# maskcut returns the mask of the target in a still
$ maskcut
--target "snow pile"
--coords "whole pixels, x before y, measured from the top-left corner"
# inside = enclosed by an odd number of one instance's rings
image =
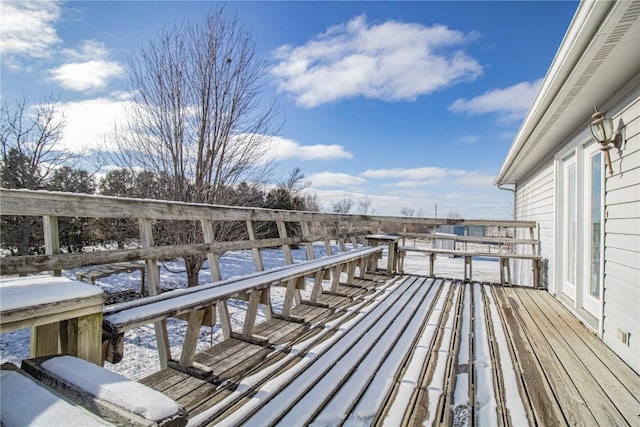
[[[172,399],[157,391],[86,361],[69,356],[63,356],[47,360],[41,364],[45,370],[93,396],[111,403],[149,420],[159,421],[172,416],[179,412],[180,408]]]
[[[79,409],[67,401],[40,385],[30,378],[16,371],[2,370],[0,374],[0,399],[0,417],[3,426],[9,427],[30,425],[31,426],[51,426],[86,427],[107,425],[88,412]]]

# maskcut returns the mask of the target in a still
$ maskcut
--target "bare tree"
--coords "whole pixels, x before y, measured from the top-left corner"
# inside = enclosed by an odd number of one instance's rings
[[[31,105],[26,97],[11,101],[3,101],[0,111],[0,141],[2,152],[3,181],[2,186],[13,188],[40,189],[55,169],[61,166],[75,163],[79,155],[64,149],[60,143],[66,123],[64,117],[58,110],[57,100],[50,96],[37,105]]]
[[[367,215],[372,204],[372,199],[367,196],[364,196],[363,198],[359,200],[358,205],[358,210],[360,214]]]
[[[337,202],[336,202],[332,205],[332,209],[333,213],[342,213],[340,214],[349,213],[353,205],[353,201],[349,198],[345,198],[341,200]]]
[[[15,100],[4,100],[0,108],[0,143],[1,147],[0,172],[0,186],[7,188],[21,188],[34,190],[46,188],[46,184],[58,167],[74,165],[79,155],[65,150],[60,143],[65,125],[64,116],[59,112],[57,100],[50,96],[37,105],[32,105],[26,97]],[[0,222],[0,240],[3,247],[11,250],[13,255],[23,255],[41,251],[41,245],[33,242],[42,242],[42,220],[38,218],[19,216],[3,216]]]
[[[254,183],[266,180],[270,170],[267,159],[268,142],[280,127],[274,123],[278,114],[275,104],[262,104],[261,84],[268,71],[266,60],[258,55],[251,35],[241,27],[236,18],[226,16],[223,8],[218,8],[201,19],[166,25],[141,45],[136,55],[129,58],[127,69],[133,98],[129,104],[128,123],[116,130],[114,141],[117,152],[113,159],[120,167],[141,168],[155,172],[168,179],[166,198],[179,201],[225,204],[232,204],[230,188],[241,182]],[[190,224],[187,229],[174,225],[165,228],[176,232],[170,239],[176,243],[192,243],[202,238],[197,224]],[[196,285],[204,257],[186,257],[185,261],[189,285]]]
[[[400,215],[402,216],[409,217],[413,217],[415,214],[415,209],[405,206],[400,209]]]

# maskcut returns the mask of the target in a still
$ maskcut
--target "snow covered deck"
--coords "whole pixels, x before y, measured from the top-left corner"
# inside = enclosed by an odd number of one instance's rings
[[[398,276],[369,275],[354,286],[339,289],[344,296],[321,296],[331,308],[303,305],[297,306],[292,313],[305,319],[303,324],[273,318],[257,328],[270,342],[263,346],[231,338],[196,355],[197,363],[210,367],[212,372],[183,372],[169,367],[140,381],[184,405],[189,413],[190,425],[365,425],[441,424],[446,425],[638,425],[640,410],[640,378],[545,290],[426,278],[414,275]]]

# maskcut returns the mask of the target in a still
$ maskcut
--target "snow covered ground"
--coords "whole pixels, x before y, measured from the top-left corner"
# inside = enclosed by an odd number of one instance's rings
[[[134,380],[150,375],[159,369],[155,332],[152,324],[129,331],[125,335],[124,360],[117,364],[105,363],[105,367]],[[22,359],[28,358],[29,348],[29,329],[24,329],[12,332],[0,334],[0,363],[11,362],[19,365]],[[223,278],[229,278],[255,272],[251,251],[232,251],[224,254],[220,259],[220,266]],[[118,274],[99,280],[95,283],[109,293],[119,292],[125,290],[140,290],[140,272]],[[163,288],[177,288],[186,286],[186,276],[184,272],[184,265],[181,260],[174,260],[161,264],[161,283]],[[436,258],[435,272],[438,277],[463,278],[463,258],[449,258],[440,256]],[[499,263],[494,261],[473,260],[473,277],[475,281],[492,282],[499,282]],[[181,348],[186,328],[186,322],[174,319],[168,319],[167,323],[173,359],[179,358]],[[424,254],[409,251],[405,258],[405,274],[426,274],[428,259]],[[202,327],[197,351],[203,350],[220,341],[222,337],[220,327]],[[263,249],[262,254],[265,270],[285,265],[284,252],[280,249]],[[244,301],[229,301],[229,312],[234,330],[241,330],[246,306]],[[271,295],[274,311],[280,312],[284,297],[284,288],[274,287]],[[292,249],[294,262],[304,261],[306,256],[304,247]],[[200,283],[207,283],[210,279],[210,273],[206,265],[200,274]],[[313,245],[316,257],[325,256],[324,244]],[[78,270],[65,270],[62,275],[74,279]],[[381,268],[386,266],[386,254],[379,264]],[[257,322],[264,321],[264,314],[259,312]],[[337,245],[332,250],[336,254],[339,250]]]

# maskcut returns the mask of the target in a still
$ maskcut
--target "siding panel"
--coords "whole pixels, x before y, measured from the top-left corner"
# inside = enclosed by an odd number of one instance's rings
[[[549,260],[547,278],[553,277],[553,245],[555,210],[554,205],[554,171],[553,162],[549,162],[533,177],[518,185],[516,191],[516,219],[537,221],[539,225],[540,253],[545,258]],[[514,265],[514,276],[518,285],[531,286],[530,262],[516,261]],[[548,280],[544,285],[549,286]]]
[[[626,140],[620,150],[610,150],[614,174],[606,178],[605,209],[607,216],[605,223],[604,290],[605,303],[604,308],[603,340],[635,370],[640,373],[640,296],[640,109],[640,97],[634,100],[619,116],[614,118],[614,123],[622,123],[626,124],[625,135]],[[619,327],[631,333],[629,345],[623,344],[618,337]]]

